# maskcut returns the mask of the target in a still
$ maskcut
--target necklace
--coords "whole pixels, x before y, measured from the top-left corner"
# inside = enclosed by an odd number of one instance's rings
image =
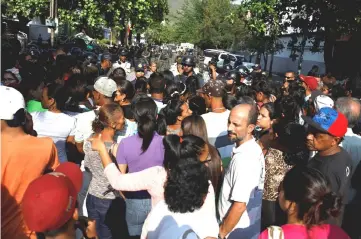
[[[220,108],[216,108],[212,109],[212,113],[213,112],[217,110],[224,110],[226,108],[224,107],[218,107]]]

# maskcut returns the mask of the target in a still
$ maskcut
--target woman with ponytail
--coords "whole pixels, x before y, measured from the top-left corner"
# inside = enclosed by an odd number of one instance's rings
[[[190,135],[182,138],[176,135],[169,135],[163,138],[164,150],[164,161],[163,166],[154,166],[136,173],[121,174],[107,153],[105,145],[99,137],[90,139],[93,150],[98,151],[101,157],[104,168],[104,172],[113,188],[119,190],[128,191],[147,190],[151,196],[153,209],[160,210],[158,206],[161,202],[164,208],[165,203],[170,211],[176,214],[187,212],[191,212],[188,219],[182,215],[183,223],[192,227],[195,232],[200,236],[212,236],[216,237],[218,233],[218,228],[215,214],[214,191],[203,162],[207,159],[208,153],[205,141],[196,136]],[[143,227],[142,238],[175,238],[177,231],[173,231],[174,235],[163,237],[158,237],[149,233],[152,227],[156,225],[158,219],[161,219],[162,211],[158,213],[152,213],[154,220],[147,220],[148,223]],[[178,183],[173,180],[181,177],[185,180],[180,180]],[[177,194],[171,193],[173,190],[179,190]],[[171,182],[167,184],[168,178],[171,178]],[[178,174],[184,172],[181,176]],[[168,190],[166,194],[164,190]]]
[[[349,239],[349,237],[342,229],[335,225],[325,224],[325,221],[331,217],[335,217],[339,214],[342,203],[341,198],[337,197],[331,190],[326,180],[318,170],[301,166],[296,166],[287,172],[281,185],[280,184],[279,203],[281,208],[287,215],[287,224],[280,227],[271,226],[260,235],[260,239],[282,238],[287,239],[321,239],[325,238],[330,239]]]
[[[132,109],[134,118],[137,125],[137,134],[128,137],[121,140],[117,151],[116,160],[122,173],[135,173],[151,167],[163,165],[164,155],[164,149],[161,136],[157,134],[156,130],[157,126],[156,122],[157,114],[157,107],[154,101],[148,97],[139,97],[132,103]],[[135,192],[125,192],[126,202],[126,217],[130,236],[139,236],[141,233],[142,226],[151,208],[151,197],[147,191],[139,191]]]
[[[92,175],[87,195],[86,204],[89,218],[90,218],[96,221],[96,230],[99,238],[121,238],[122,232],[119,221],[115,226],[114,224],[114,220],[119,220],[122,211],[120,209],[123,203],[118,191],[113,190],[110,186],[110,184],[103,171],[104,169],[101,162],[99,153],[92,150],[90,141],[86,141],[83,146],[85,155],[84,160],[84,167],[90,171]],[[108,155],[112,155],[116,152],[114,148],[115,144],[113,139],[116,131],[122,129],[124,124],[124,115],[122,109],[118,104],[113,103],[104,105],[100,108],[99,112],[92,124],[92,128],[95,133],[90,138],[101,138],[104,142],[104,146]],[[105,220],[106,216],[112,219],[110,220]],[[125,221],[123,227],[125,227]]]

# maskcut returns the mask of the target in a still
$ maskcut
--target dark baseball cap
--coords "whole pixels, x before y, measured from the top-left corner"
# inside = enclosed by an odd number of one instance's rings
[[[206,94],[213,97],[223,97],[225,93],[224,88],[225,90],[225,84],[220,80],[214,80],[216,81],[210,80],[212,81],[207,82],[201,89],[197,90],[197,92]]]
[[[139,62],[135,64],[135,72],[144,72],[144,66],[142,62]]]

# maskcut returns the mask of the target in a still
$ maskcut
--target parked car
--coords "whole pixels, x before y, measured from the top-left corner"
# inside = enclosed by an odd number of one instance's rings
[[[227,52],[223,50],[213,49],[207,49],[203,51],[204,59],[204,65],[208,65],[208,63],[213,59],[211,58],[216,57],[218,59],[220,54],[223,53],[227,53]]]

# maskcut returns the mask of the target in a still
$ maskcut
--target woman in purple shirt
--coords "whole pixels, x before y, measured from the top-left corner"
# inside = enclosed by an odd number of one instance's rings
[[[142,97],[135,101],[132,107],[135,120],[138,125],[138,134],[126,138],[121,141],[118,147],[116,159],[118,163],[120,171],[123,173],[129,172],[130,173],[138,172],[154,166],[162,166],[164,158],[164,148],[161,136],[156,133],[156,128],[157,107],[154,101],[148,97]],[[142,227],[147,216],[151,209],[151,201],[150,196],[147,191],[140,191],[136,192],[125,192],[124,194],[126,198],[126,219],[130,236],[137,236],[141,235]]]

